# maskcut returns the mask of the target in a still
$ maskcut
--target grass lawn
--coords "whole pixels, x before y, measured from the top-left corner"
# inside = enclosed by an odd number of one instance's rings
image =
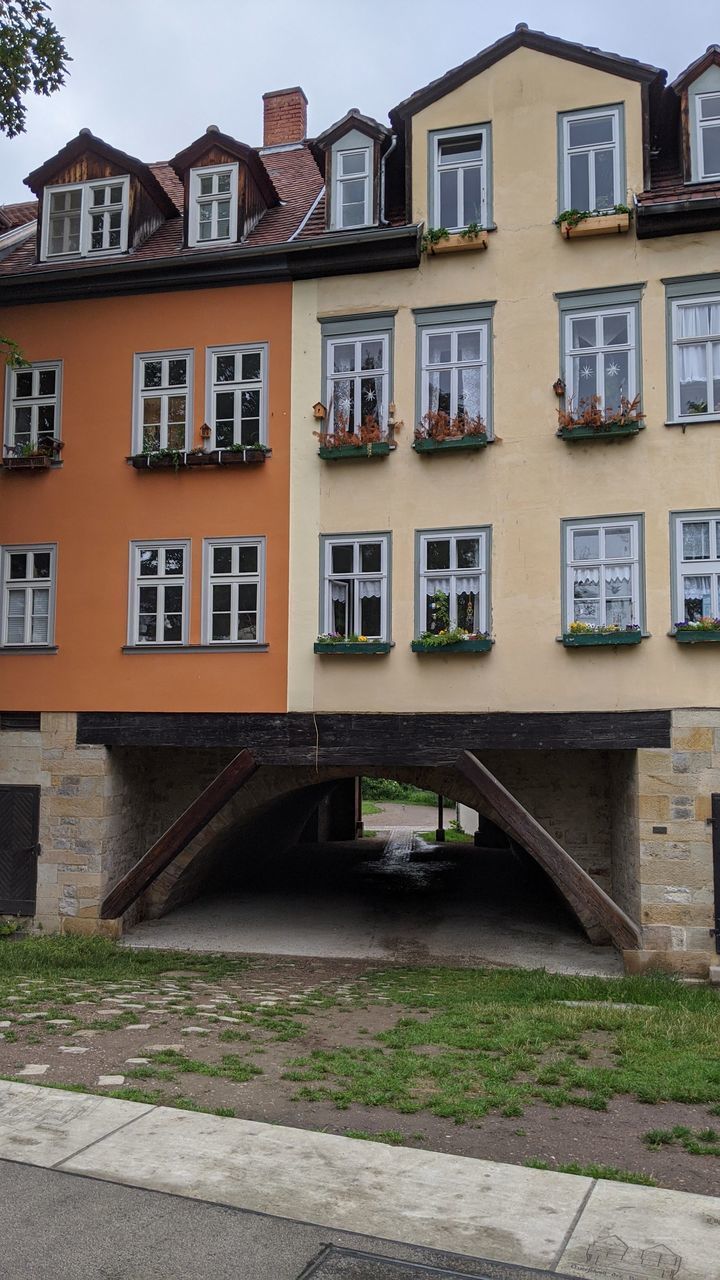
[[[381,811],[381,806],[373,801],[364,799],[362,802],[362,816],[379,814]]]
[[[445,829],[445,843],[473,843],[473,835],[452,829]],[[436,834],[435,831],[419,832],[420,837],[429,843],[435,843]]]

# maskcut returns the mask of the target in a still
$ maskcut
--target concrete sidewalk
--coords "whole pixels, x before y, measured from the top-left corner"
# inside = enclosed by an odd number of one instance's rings
[[[461,1255],[594,1280],[634,1277],[643,1280],[720,1280],[720,1199],[602,1181],[360,1141],[332,1135],[182,1111],[11,1082],[0,1082],[0,1158],[295,1221]]]

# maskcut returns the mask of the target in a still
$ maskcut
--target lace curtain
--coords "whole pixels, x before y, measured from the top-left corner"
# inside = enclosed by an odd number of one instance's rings
[[[430,598],[438,592],[442,592],[449,595],[454,591],[457,595],[466,594],[479,594],[480,588],[480,575],[456,575],[444,577],[434,577],[426,581],[426,593]]]

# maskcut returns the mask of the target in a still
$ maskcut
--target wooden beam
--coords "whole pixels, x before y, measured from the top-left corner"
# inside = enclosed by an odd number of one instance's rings
[[[455,767],[473,786],[484,803],[480,807],[484,810],[490,805],[493,820],[513,839],[525,849],[543,869],[568,903],[592,941],[599,941],[608,936],[620,950],[640,948],[641,936],[638,926],[596,883],[589,875],[480,761],[471,752],[465,751],[456,758]]]
[[[259,767],[249,750],[243,750],[230,761],[205,789],[161,836],[109,893],[103,901],[100,914],[102,919],[116,918],[122,915],[139,896],[198,834],[238,789],[247,783]]]
[[[452,765],[459,751],[522,750],[627,750],[670,746],[670,712],[665,710],[612,712],[435,714],[413,713],[317,713],[181,713],[85,712],[78,714],[77,743],[141,747],[166,746],[200,748],[225,747],[235,751],[246,745],[260,764],[348,766],[348,774],[362,772],[362,766]]]

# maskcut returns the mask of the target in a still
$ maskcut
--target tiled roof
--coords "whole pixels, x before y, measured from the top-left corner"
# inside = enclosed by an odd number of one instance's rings
[[[38,204],[36,200],[23,202],[0,206],[0,233],[12,230],[36,219],[38,208]]]

